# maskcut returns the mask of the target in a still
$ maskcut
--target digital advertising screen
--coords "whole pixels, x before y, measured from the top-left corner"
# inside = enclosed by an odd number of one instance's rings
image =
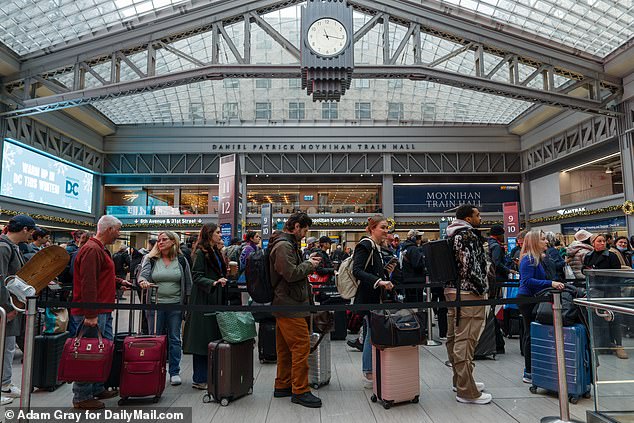
[[[93,187],[93,174],[65,162],[52,158],[45,154],[37,152],[14,143],[6,139],[4,143],[2,162],[2,170],[0,182],[0,195],[17,199],[88,213],[92,213]]]

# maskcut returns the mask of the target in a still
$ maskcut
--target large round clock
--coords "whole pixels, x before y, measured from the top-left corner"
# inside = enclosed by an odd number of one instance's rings
[[[307,31],[308,41],[308,46],[317,54],[321,56],[328,57],[335,56],[344,51],[348,41],[348,35],[344,26],[337,20],[330,18],[323,18],[317,20],[311,24]]]

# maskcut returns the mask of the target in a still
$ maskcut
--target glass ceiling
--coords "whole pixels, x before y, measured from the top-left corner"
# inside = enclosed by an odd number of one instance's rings
[[[123,28],[123,23],[133,22],[142,16],[152,14],[169,7],[189,2],[189,0],[0,0],[0,41],[20,55],[31,53],[65,42],[77,41],[98,31],[114,27]]]
[[[634,1],[630,0],[524,0],[520,1],[506,0],[443,0],[443,2],[453,4],[493,19],[499,22],[511,25],[542,37],[564,44],[603,58],[634,36]]]

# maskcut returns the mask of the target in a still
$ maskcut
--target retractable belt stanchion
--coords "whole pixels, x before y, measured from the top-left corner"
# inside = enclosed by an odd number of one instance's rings
[[[558,393],[560,413],[560,417],[552,416],[545,417],[541,419],[541,423],[582,423],[577,420],[571,420],[569,410],[566,371],[565,362],[564,339],[561,312],[561,292],[557,290],[553,290],[553,321],[555,340],[555,349],[557,362],[558,378]]]
[[[23,366],[20,403],[20,410],[23,410],[27,412],[30,410],[30,404],[32,384],[32,376],[35,340],[35,329],[37,309],[37,297],[27,297],[26,318],[26,322],[24,346]]]
[[[442,343],[433,339],[433,330],[432,332],[433,324],[433,308],[428,306],[427,311],[427,332],[428,336],[427,337],[426,346],[437,346],[442,345]],[[431,287],[428,286],[425,288],[426,292],[426,298],[427,302],[431,303]],[[429,283],[428,277],[425,282]]]
[[[6,312],[4,308],[0,307],[0,381],[2,380],[3,372],[4,354],[5,340],[7,320],[6,317]]]

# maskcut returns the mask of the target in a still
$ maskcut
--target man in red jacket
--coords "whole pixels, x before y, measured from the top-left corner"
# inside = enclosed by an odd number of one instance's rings
[[[73,295],[73,302],[96,303],[105,303],[103,309],[87,309],[75,308],[71,309],[72,317],[79,328],[78,330],[82,330],[82,325],[88,327],[87,336],[96,336],[96,330],[91,328],[98,327],[104,338],[113,340],[112,325],[112,309],[108,305],[115,302],[116,285],[130,285],[127,281],[115,277],[115,269],[113,260],[104,246],[114,243],[119,236],[122,222],[113,216],[105,215],[100,218],[97,227],[97,234],[86,242],[77,253],[74,264]],[[105,390],[103,383],[73,383],[73,408],[91,410],[105,408],[104,402],[98,401],[116,396],[119,392]]]

